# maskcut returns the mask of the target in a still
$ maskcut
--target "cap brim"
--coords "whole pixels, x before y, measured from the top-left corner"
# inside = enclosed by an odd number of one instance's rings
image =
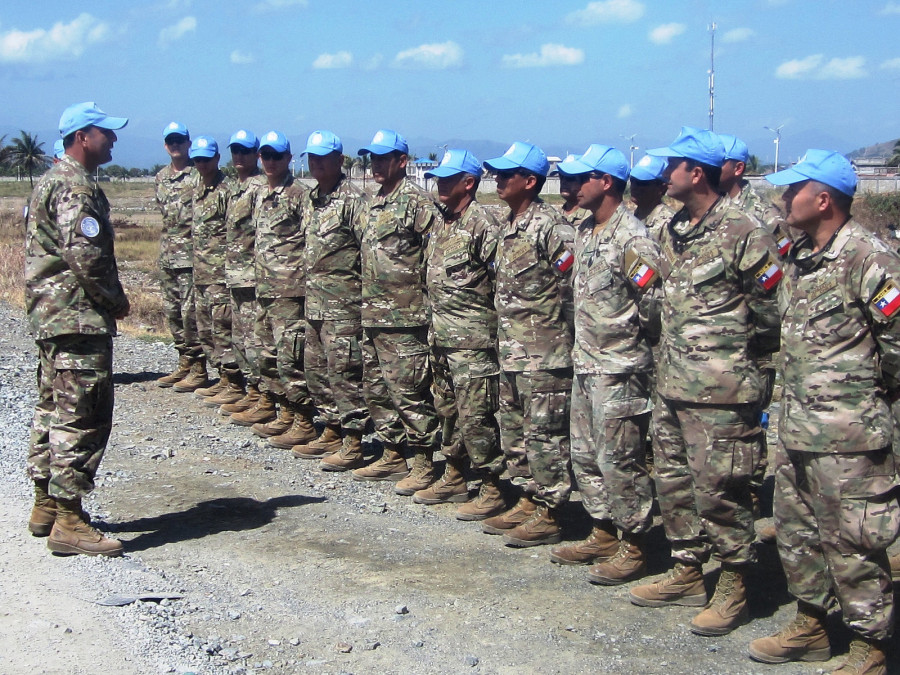
[[[291,151],[287,148],[277,147],[270,144],[261,144],[258,150],[262,151],[263,148],[267,148],[275,152],[282,153],[286,153]]]
[[[659,157],[684,157],[684,154],[675,150],[670,147],[664,147],[660,148],[656,148],[645,151],[647,155]]]
[[[445,166],[439,166],[434,169],[429,171],[423,175],[427,178],[439,178],[448,177],[468,172],[461,169]]]
[[[126,126],[128,122],[128,118],[114,117],[108,116],[103,121],[94,123],[93,126],[95,126],[109,130],[117,130]]]
[[[490,169],[496,171],[519,169],[522,168],[521,165],[505,157],[499,157],[484,162],[484,165]]]
[[[237,145],[245,148],[252,149],[256,149],[256,143],[250,143],[245,140],[239,139],[232,139],[227,146],[229,147]]]
[[[207,150],[196,152],[189,152],[190,159],[194,159],[199,157],[204,158],[210,158],[214,157],[217,153],[215,152],[211,152]]]
[[[317,146],[310,146],[305,149],[302,154],[313,154],[319,156],[326,156],[331,154],[335,152],[341,152],[336,149],[325,148]]]
[[[660,176],[655,175],[648,172],[642,172],[639,168],[635,167],[630,174],[630,178],[635,180],[647,182],[651,181],[655,181],[664,182],[664,179]]]
[[[387,146],[374,144],[360,149],[358,155],[372,154],[381,155],[387,154],[394,151],[404,152],[391,146]]]
[[[804,175],[792,168],[788,168],[778,172],[766,175],[765,179],[774,185],[780,186],[784,186],[811,179],[809,177]]]
[[[576,159],[574,159],[569,161],[558,164],[557,168],[561,175],[577,175],[594,171],[594,168]]]

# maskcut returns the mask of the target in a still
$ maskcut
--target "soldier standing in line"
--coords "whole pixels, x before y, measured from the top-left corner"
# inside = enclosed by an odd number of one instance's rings
[[[829,660],[830,646],[825,624],[827,609],[836,596],[844,622],[854,636],[846,662],[831,675],[881,675],[887,672],[885,642],[892,635],[894,624],[893,589],[886,550],[900,530],[891,405],[900,390],[900,259],[888,246],[854,220],[850,213],[858,179],[849,160],[835,152],[810,149],[797,165],[766,177],[772,184],[789,186],[784,194],[788,225],[804,233],[794,244],[778,294],[782,317],[782,351],[784,358],[784,388],[775,473],[775,518],[778,548],[790,592],[797,600],[797,615],[780,633],[751,642],[749,655],[762,663]]]
[[[442,453],[447,458],[443,476],[431,486],[414,494],[413,501],[424,504],[468,501],[468,489],[464,474],[466,457],[483,480],[477,499],[458,508],[457,519],[480,520],[501,513],[506,507],[499,489],[499,476],[503,469],[503,457],[499,444],[499,431],[495,416],[498,404],[499,366],[496,348],[497,332],[497,314],[494,305],[494,264],[499,234],[499,223],[475,200],[482,170],[481,164],[468,150],[452,149],[446,152],[437,168],[425,174],[426,178],[435,178],[442,209],[428,240],[426,282],[432,317],[430,340],[435,405],[442,422]]]
[[[118,556],[123,552],[122,544],[91,527],[80,500],[94,489],[94,479],[111,431],[114,400],[112,373],[112,336],[116,334],[116,320],[127,316],[130,306],[118,276],[108,199],[91,177],[97,167],[110,161],[117,130],[126,126],[128,119],[108,116],[91,101],[67,107],[58,123],[66,155],[40,179],[32,194],[26,224],[25,260],[26,312],[38,349],[38,400],[33,418],[27,471],[34,484],[35,502],[27,527],[36,536],[49,536],[48,548],[55,553]]]
[[[550,167],[542,149],[524,142],[514,142],[503,156],[485,162],[485,166],[496,174],[498,195],[509,207],[497,252],[495,305],[498,312],[499,359],[502,370],[498,419],[500,426],[502,447],[513,483],[523,488],[520,499],[512,509],[483,521],[484,533],[505,535],[506,545],[520,547],[557,543],[561,538],[557,509],[568,500],[571,490],[569,446],[569,422],[572,381],[573,309],[569,275],[574,258],[572,250],[574,231],[557,210],[538,198]]]
[[[577,195],[581,184],[573,176],[565,174],[562,172],[553,172],[557,173],[559,181],[559,192],[564,201],[560,209],[566,221],[574,227],[590,215],[590,211],[581,207],[578,202]],[[566,162],[575,157],[571,154],[566,157]]]
[[[652,238],[658,242],[664,227],[668,225],[675,212],[663,200],[668,186],[664,176],[666,162],[663,158],[646,155],[631,169],[630,177],[631,199],[635,206],[634,215],[637,219],[643,222]]]
[[[763,450],[763,432],[760,426],[761,377],[757,361],[770,358],[779,346],[779,314],[774,294],[782,273],[773,235],[735,209],[719,192],[718,179],[724,158],[723,142],[711,131],[685,127],[670,146],[648,152],[667,159],[668,194],[685,205],[662,232],[662,328],[652,424],[656,488],[663,521],[676,563],[671,573],[657,582],[632,588],[631,602],[644,606],[706,606],[691,622],[690,629],[700,635],[724,635],[748,620],[744,575],[748,565],[755,562],[751,477]],[[708,604],[701,567],[713,553],[723,563],[713,599]]]

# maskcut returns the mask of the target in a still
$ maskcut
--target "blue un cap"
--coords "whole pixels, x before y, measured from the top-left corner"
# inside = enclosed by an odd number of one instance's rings
[[[440,178],[452,176],[461,173],[466,173],[477,177],[481,177],[481,163],[471,152],[461,149],[449,149],[444,154],[439,165],[434,169],[425,173],[424,178]]]
[[[184,124],[172,120],[163,130],[163,137],[164,139],[173,134],[183,136],[189,139],[190,135],[188,129]]]
[[[230,138],[228,146],[238,145],[250,149],[258,149],[259,145],[259,141],[255,135],[251,131],[244,129],[238,129]]]
[[[206,158],[211,158],[218,154],[218,146],[216,141],[212,137],[201,135],[192,141],[189,151],[189,157],[192,159],[199,157]]]
[[[855,194],[857,183],[857,176],[849,160],[838,152],[816,149],[809,149],[799,162],[792,167],[766,176],[767,181],[778,186],[788,185],[808,180],[812,180],[823,183],[851,197]]]
[[[639,162],[631,169],[630,176],[632,180],[645,181],[664,181],[663,174],[668,163],[663,158],[646,155],[639,160]]]
[[[310,135],[307,142],[307,146],[303,154],[313,154],[321,156],[329,155],[334,152],[343,153],[343,148],[342,143],[338,136],[331,132],[326,130],[317,130]]]
[[[398,151],[408,155],[408,144],[404,137],[392,130],[383,129],[376,132],[371,143],[358,151],[358,155],[364,155],[370,153],[378,155],[387,154],[394,151]]]
[[[76,131],[91,126],[109,130],[117,130],[123,128],[128,122],[127,118],[110,116],[98,108],[94,102],[84,102],[70,106],[63,111],[59,124],[59,132],[63,138]]]
[[[56,159],[60,159],[65,155],[64,143],[63,139],[57,139],[53,145],[53,154]]]
[[[276,152],[291,153],[291,148],[290,143],[283,133],[276,131],[270,131],[262,136],[260,143],[260,151],[264,147],[270,148]]]
[[[710,130],[684,126],[679,135],[669,146],[648,150],[647,154],[654,156],[665,157],[685,158],[716,167],[721,167],[725,160],[725,152],[724,145],[720,137]]]
[[[549,163],[545,154],[540,148],[525,142],[515,141],[502,156],[485,161],[484,165],[493,171],[515,170],[519,168],[524,169],[538,175],[546,177],[549,171]]]
[[[565,161],[558,165],[558,169],[561,174],[577,175],[596,171],[613,176],[627,182],[629,175],[629,169],[628,162],[623,153],[616,149],[609,146],[598,144],[591,144],[583,155],[566,159]]]
[[[735,136],[727,134],[718,134],[723,143],[725,150],[725,160],[733,160],[747,163],[749,159],[749,149],[746,143]]]

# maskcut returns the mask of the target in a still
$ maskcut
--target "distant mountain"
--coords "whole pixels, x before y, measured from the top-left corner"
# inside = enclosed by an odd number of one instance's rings
[[[900,139],[879,143],[861,148],[848,153],[848,157],[852,159],[871,157],[890,157],[893,153],[895,145]]]

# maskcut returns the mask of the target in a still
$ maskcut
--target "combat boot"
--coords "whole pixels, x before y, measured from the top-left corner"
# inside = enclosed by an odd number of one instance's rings
[[[364,481],[398,481],[408,475],[409,471],[406,461],[395,444],[384,443],[383,456],[371,464],[352,471],[351,476],[353,480]]]
[[[191,359],[185,355],[180,355],[178,364],[172,372],[157,379],[157,385],[162,388],[170,388],[176,383],[182,380],[190,373],[191,363]]]
[[[507,533],[504,537],[504,542],[506,546],[519,548],[558,543],[562,537],[556,509],[539,503],[536,509],[530,518]]]
[[[447,458],[443,475],[440,479],[427,488],[417,491],[413,496],[413,502],[420,504],[459,503],[468,501],[468,490],[467,483],[463,474],[464,462],[457,458]]]
[[[431,450],[423,451],[420,450],[413,455],[412,462],[412,466],[407,476],[401,479],[396,485],[394,491],[397,495],[408,496],[414,495],[418,491],[426,489],[437,480],[434,470]]]
[[[642,577],[646,571],[646,563],[643,544],[643,534],[636,534],[624,533],[616,554],[607,560],[591,567],[588,571],[588,579],[591,583],[603,585],[619,585]]]
[[[784,628],[774,635],[754,640],[749,644],[748,653],[752,659],[765,663],[776,664],[792,661],[825,661],[831,658],[830,642],[825,629],[825,611],[817,609],[803,602],[798,602],[796,617]]]
[[[482,482],[476,498],[462,505],[457,509],[456,518],[463,521],[478,521],[502,514],[507,508],[505,500],[499,486],[499,477],[490,473],[485,473],[482,478]]]
[[[278,414],[266,422],[260,422],[256,423],[251,426],[251,431],[256,435],[263,438],[270,438],[286,432],[290,429],[293,424],[294,418],[294,413],[290,406],[282,399],[279,403]]]
[[[192,392],[199,388],[207,386],[209,382],[205,358],[198,358],[192,362],[189,374],[184,378],[173,385],[173,390],[180,393],[185,393]]]
[[[727,634],[749,620],[749,615],[746,597],[746,590],[744,582],[744,573],[742,568],[723,564],[713,597],[704,610],[694,617],[690,624],[690,630],[696,634],[706,636],[719,636]]]
[[[328,455],[323,458],[320,463],[321,470],[326,471],[341,472],[362,467],[365,463],[361,444],[362,436],[362,432],[351,430],[345,430],[342,447],[339,452]]]
[[[29,520],[28,528],[34,537],[45,537],[49,535],[51,531],[56,518],[57,510],[56,501],[48,494],[49,483],[49,479],[34,481],[34,503]]]
[[[236,413],[244,412],[254,407],[258,402],[260,398],[260,391],[256,385],[251,384],[247,386],[245,395],[239,400],[234,403],[224,404],[219,408],[219,414],[225,416],[229,416]]]
[[[614,556],[619,551],[619,540],[616,534],[616,530],[610,521],[597,521],[586,539],[573,544],[552,548],[550,554],[550,559],[553,563],[568,565],[582,565],[605,561]]]
[[[224,378],[221,368],[219,371],[217,380],[212,385],[195,389],[193,393],[197,398],[205,399],[209,397],[213,397],[220,393],[226,386],[227,382]]]
[[[274,420],[277,415],[274,397],[267,392],[261,392],[255,404],[250,408],[242,412],[234,413],[230,415],[230,421],[235,424],[242,426],[247,426],[251,427],[255,424],[260,423],[265,423]]]
[[[890,571],[892,580],[896,581],[900,581],[900,553],[894,555],[889,558]]]
[[[236,372],[231,372],[223,371],[220,381],[224,381],[225,385],[217,395],[207,398],[204,403],[205,406],[219,408],[224,405],[233,404],[243,399],[247,393],[244,387],[243,377],[240,371]]]
[[[482,531],[487,534],[504,535],[529,519],[533,514],[537,507],[528,495],[523,495],[513,508],[493,517],[488,518],[483,521],[482,527]]]
[[[293,456],[305,459],[321,459],[326,456],[337,452],[341,450],[343,445],[341,434],[341,428],[339,424],[328,424],[324,428],[321,434],[316,438],[308,443],[296,445],[293,449]]]
[[[837,670],[832,671],[831,675],[886,675],[887,671],[886,664],[886,656],[880,645],[873,641],[868,641],[855,636],[851,642],[847,659]]]
[[[313,422],[315,411],[311,406],[288,404],[293,414],[291,426],[284,432],[269,438],[268,443],[271,447],[289,449],[306,444],[316,439],[318,435]]]
[[[57,499],[57,515],[48,539],[48,547],[53,553],[68,554],[101,555],[111,557],[122,556],[123,548],[121,541],[107,537],[83,521],[80,499],[69,500]]]
[[[649,584],[637,586],[630,590],[630,599],[633,604],[648,607],[660,607],[674,605],[696,607],[701,607],[707,605],[707,595],[705,589],[702,571],[702,567],[698,564],[689,564],[679,561],[668,575],[659,581]]]

